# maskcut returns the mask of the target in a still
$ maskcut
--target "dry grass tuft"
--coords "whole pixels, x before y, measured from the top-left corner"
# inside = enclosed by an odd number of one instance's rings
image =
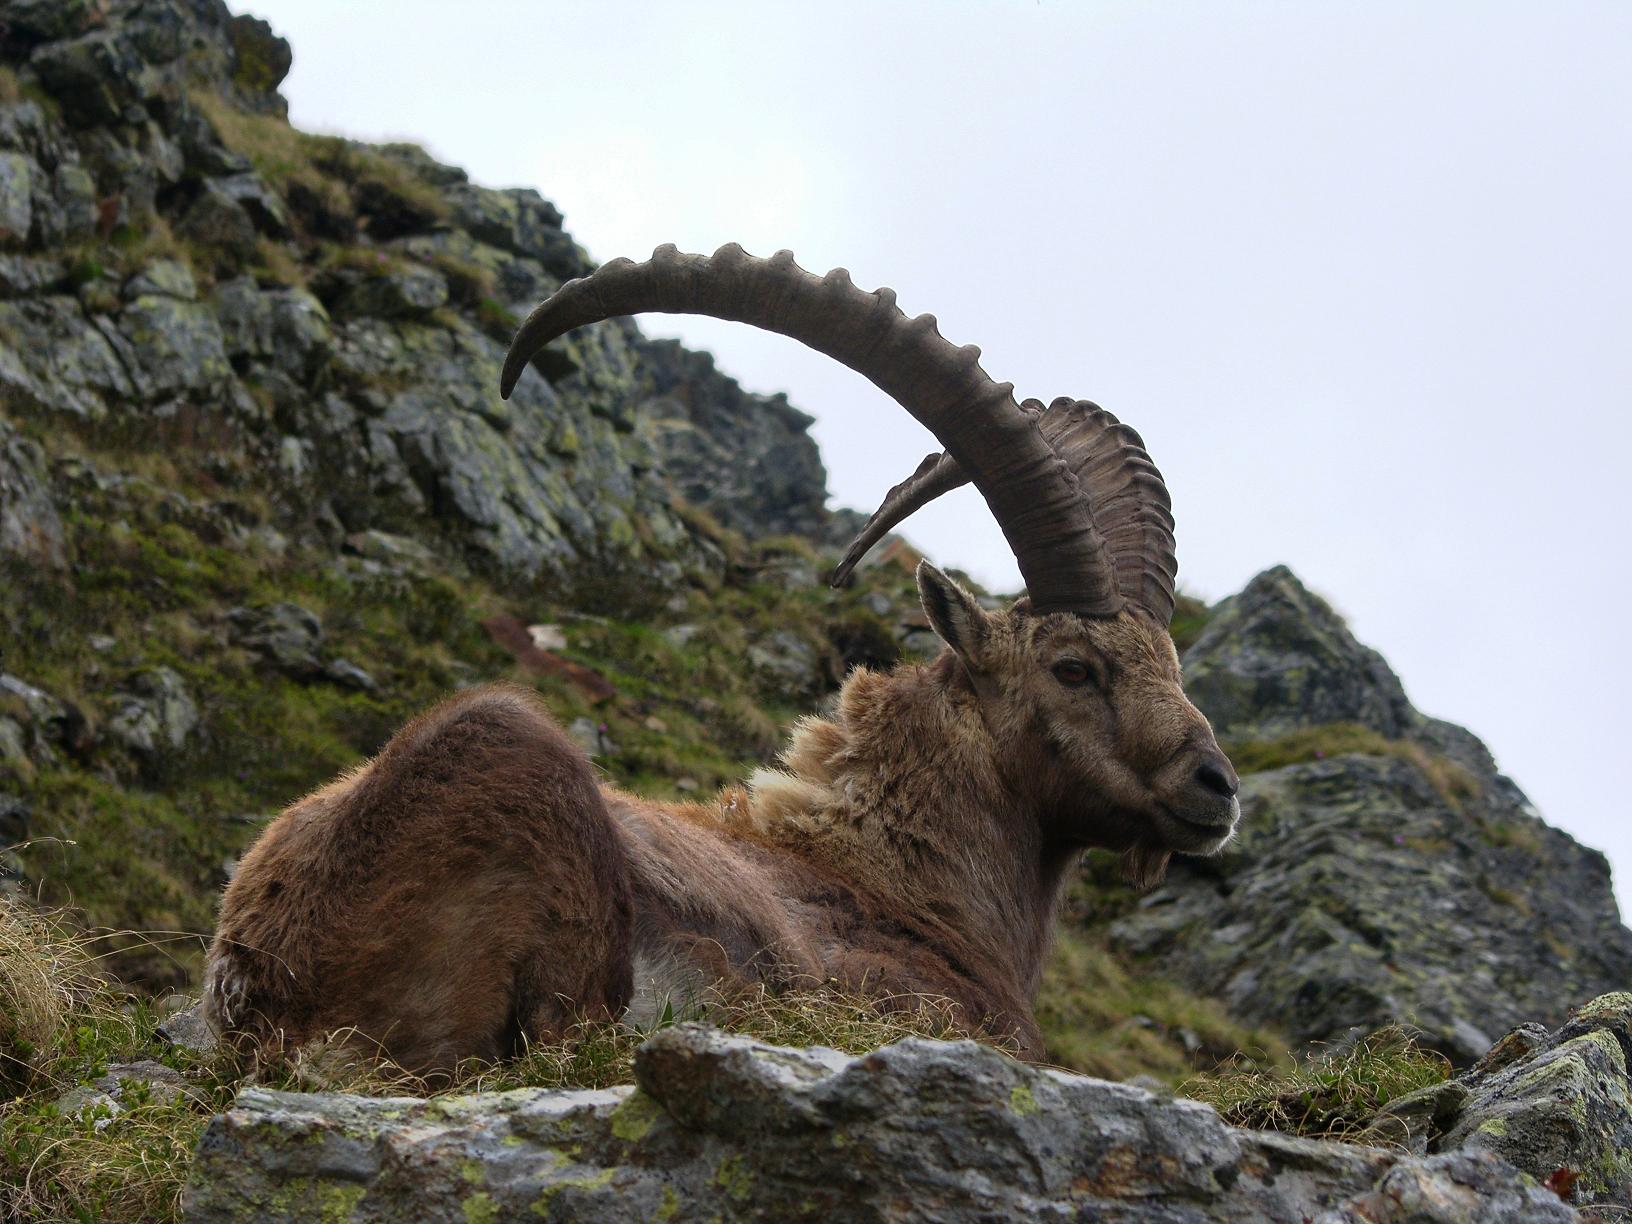
[[[572,1089],[603,1088],[633,1082],[633,1053],[653,1032],[683,1020],[700,1020],[726,1031],[778,1045],[800,1047],[818,1045],[857,1055],[911,1036],[945,1040],[974,1039],[1010,1054],[1017,1052],[1013,1042],[968,1024],[953,1001],[935,996],[889,996],[882,999],[820,985],[774,993],[763,985],[736,991],[712,990],[702,999],[682,1009],[666,1008],[659,1022],[645,1029],[609,1019],[581,1022],[566,1041],[533,1047],[522,1056],[501,1063],[468,1063],[450,1080],[428,1081],[361,1047],[350,1032],[334,1033],[328,1042],[309,1045],[274,1072],[261,1075],[261,1083],[288,1090],[342,1092],[373,1096],[438,1096],[522,1088]]]
[[[1451,1065],[1443,1055],[1421,1048],[1405,1029],[1392,1025],[1368,1035],[1347,1051],[1316,1054],[1290,1070],[1270,1070],[1231,1061],[1212,1073],[1193,1078],[1180,1086],[1178,1094],[1210,1104],[1232,1125],[1277,1131],[1306,1137],[1354,1141],[1360,1138],[1368,1123],[1384,1105],[1411,1092],[1443,1082],[1451,1073]]]
[[[76,1005],[83,1005],[92,988],[91,961],[82,943],[65,933],[50,917],[32,912],[11,899],[0,899],[0,1087],[25,1089],[62,1034]]]

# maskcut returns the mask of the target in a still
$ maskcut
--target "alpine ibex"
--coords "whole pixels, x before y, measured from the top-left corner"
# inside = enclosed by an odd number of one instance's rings
[[[931,316],[904,317],[888,289],[860,292],[841,269],[816,278],[783,253],[761,261],[730,245],[708,258],[660,247],[647,264],[618,260],[560,288],[520,328],[502,372],[506,397],[544,344],[580,325],[638,312],[693,312],[742,321],[794,337],[867,376],[930,429],[946,447],[890,493],[834,576],[840,582],[874,541],[933,497],[973,480],[1003,528],[1030,592],[1008,611],[992,612],[927,562],[917,572],[923,607],[947,647],[932,663],[850,675],[831,715],[799,722],[780,763],[708,803],[659,803],[598,785],[587,762],[528,692],[501,686],[464,692],[409,724],[371,761],[285,810],[246,855],[226,895],[208,966],[207,1006],[214,1021],[246,1044],[283,1046],[353,1027],[410,1069],[434,1070],[558,1037],[581,1015],[647,1014],[706,983],[832,982],[869,993],[943,996],[1035,1058],[1044,1052],[1031,1009],[1062,890],[1085,847],[1119,850],[1133,878],[1157,878],[1173,853],[1213,854],[1230,839],[1238,816],[1237,777],[1200,712],[1186,699],[1169,634],[1176,566],[1167,492],[1137,433],[1087,401],[1018,402],[979,368],[977,351],[943,341]]]

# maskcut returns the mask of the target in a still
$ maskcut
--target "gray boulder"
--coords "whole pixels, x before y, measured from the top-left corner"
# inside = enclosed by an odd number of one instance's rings
[[[216,287],[211,301],[222,330],[225,351],[234,359],[247,359],[270,366],[301,385],[310,381],[326,363],[332,346],[332,329],[327,311],[316,297],[302,288],[261,289],[252,278],[244,277],[224,282]]]
[[[123,123],[137,125],[148,119],[142,105],[152,79],[138,49],[117,29],[99,29],[76,39],[46,43],[36,49],[29,63],[46,89],[50,91],[72,123],[83,126]]]
[[[744,391],[736,381],[719,372],[708,354],[691,352],[672,341],[642,341],[638,350],[652,381],[652,395],[641,407],[651,422],[655,449],[681,496],[696,505],[706,505],[723,524],[750,536],[777,534],[817,535],[825,515],[826,473],[817,446],[807,431],[813,419],[790,405],[785,396],[759,396]]]
[[[132,276],[123,289],[123,296],[128,300],[135,300],[147,295],[167,296],[186,301],[197,300],[197,284],[191,268],[181,260],[157,260]]]
[[[234,195],[217,181],[208,181],[202,186],[180,221],[180,233],[196,242],[241,261],[253,254],[256,242],[256,228],[251,215]]]
[[[356,277],[335,301],[336,312],[347,317],[365,316],[386,319],[409,319],[422,317],[447,304],[449,291],[446,279],[434,269],[413,264],[387,268],[376,274]]]
[[[19,435],[9,424],[0,419],[0,558],[11,558],[52,568],[61,568],[66,562],[65,538],[42,448],[36,443]]]
[[[1619,992],[1592,1000],[1552,1034],[1534,1023],[1521,1026],[1497,1043],[1472,1069],[1455,1079],[1390,1103],[1371,1124],[1367,1138],[1422,1154],[1461,1151],[1494,1155],[1540,1181],[1566,1186],[1573,1201],[1583,1204],[1622,1204],[1632,1201],[1632,1100],[1629,1096],[1628,1053],[1632,1046],[1632,994]]]
[[[800,634],[788,629],[777,629],[750,643],[746,652],[747,661],[754,670],[779,692],[794,696],[812,694],[821,688],[824,678],[821,653]]]
[[[108,735],[143,757],[181,751],[198,726],[200,719],[198,708],[180,676],[171,668],[160,667],[137,673],[129,679],[126,690],[116,695],[114,710],[107,723]]]
[[[7,335],[9,343],[0,347],[0,393],[10,393],[15,402],[93,420],[107,416],[107,402],[127,403],[137,397],[136,388],[127,372],[120,352],[127,344],[114,329],[101,330],[106,320],[92,319],[88,325],[85,312],[76,297],[57,295],[16,302],[0,302],[0,334]]]
[[[276,669],[297,679],[308,680],[322,676],[324,669],[320,649],[323,634],[321,622],[314,612],[295,604],[282,602],[265,607],[255,608],[239,607],[228,612],[236,643],[259,654]]]
[[[133,373],[143,397],[154,399],[183,394],[204,394],[220,388],[233,377],[219,324],[209,305],[151,293],[137,298],[120,316],[119,327],[135,365]]]
[[[1134,1222],[1228,1221],[1302,1224],[1306,1221],[1543,1222],[1576,1218],[1563,1202],[1487,1151],[1426,1157],[1230,1128],[1208,1107],[1135,1088],[1020,1064],[977,1043],[907,1040],[857,1058],[822,1049],[784,1049],[691,1024],[660,1031],[636,1054],[636,1087],[574,1092],[524,1090],[427,1101],[245,1090],[231,1109],[211,1121],[200,1145],[187,1196],[187,1220],[568,1220],[932,1220],[1083,1219]]]
[[[14,152],[0,152],[0,244],[21,245],[27,242],[32,224],[33,214],[32,204],[34,184],[40,170],[26,154]]]

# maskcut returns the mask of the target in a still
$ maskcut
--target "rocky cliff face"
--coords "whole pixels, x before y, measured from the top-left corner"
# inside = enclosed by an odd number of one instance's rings
[[[1244,771],[1242,835],[1220,859],[1178,861],[1168,881],[1112,926],[1113,939],[1152,968],[1220,999],[1241,1018],[1276,1025],[1298,1042],[1332,1041],[1403,1018],[1421,1026],[1431,1042],[1459,1062],[1479,1058],[1501,1033],[1528,1018],[1557,1024],[1582,999],[1632,982],[1632,934],[1620,924],[1606,860],[1545,823],[1477,740],[1463,729],[1423,717],[1412,708],[1397,677],[1377,653],[1361,645],[1329,607],[1283,568],[1266,572],[1220,606],[1184,660],[1188,688]]]
[[[507,404],[496,395],[498,366],[516,320],[563,281],[594,266],[563,229],[561,214],[534,191],[483,188],[411,147],[371,147],[289,129],[276,87],[291,63],[291,49],[259,20],[231,15],[218,0],[7,3],[0,80],[0,399],[7,491],[0,548],[57,562],[62,549],[49,527],[53,480],[46,461],[8,441],[16,426],[116,446],[139,434],[202,453],[223,487],[256,486],[272,494],[280,531],[329,541],[370,528],[442,537],[476,563],[512,579],[656,592],[718,557],[687,525],[680,498],[748,534],[816,531],[824,518],[825,474],[802,415],[781,400],[747,396],[700,355],[645,342],[628,322],[584,329],[544,353]]]

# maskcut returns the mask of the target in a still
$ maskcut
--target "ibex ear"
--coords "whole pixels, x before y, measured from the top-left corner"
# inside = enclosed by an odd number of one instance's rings
[[[916,575],[922,606],[936,632],[967,662],[977,666],[984,650],[989,630],[989,617],[972,594],[926,560],[919,563]]]

